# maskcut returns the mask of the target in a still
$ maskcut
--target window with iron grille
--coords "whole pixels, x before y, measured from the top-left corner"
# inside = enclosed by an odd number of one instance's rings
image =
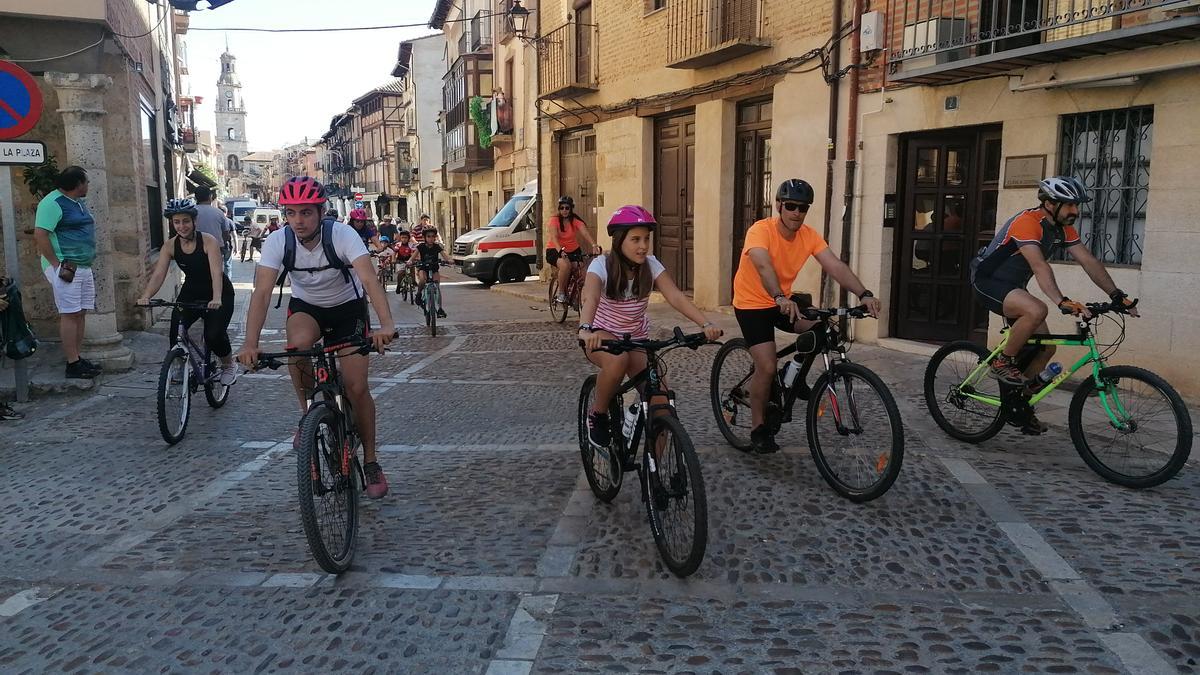
[[[1092,200],[1082,205],[1076,226],[1084,243],[1101,262],[1140,265],[1144,246],[1146,215],[1148,203],[1153,122],[1153,108],[1149,106],[1063,116],[1060,154],[1060,173],[1078,176],[1085,184]]]

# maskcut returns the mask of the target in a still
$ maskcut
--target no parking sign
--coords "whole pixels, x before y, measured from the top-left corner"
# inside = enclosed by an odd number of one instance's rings
[[[34,78],[22,68],[10,62],[0,61],[0,140],[13,139],[25,134],[34,127],[41,115],[43,108],[42,96]]]

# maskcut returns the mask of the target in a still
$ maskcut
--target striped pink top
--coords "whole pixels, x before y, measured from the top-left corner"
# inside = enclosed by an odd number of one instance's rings
[[[629,280],[624,293],[624,298],[620,300],[612,299],[602,292],[593,321],[593,326],[599,330],[604,330],[618,337],[627,333],[634,339],[645,339],[649,337],[648,298],[635,298],[632,293],[633,280]],[[589,266],[587,272],[595,275],[600,279],[602,286],[607,286],[607,271],[606,262],[608,254],[595,258]],[[656,279],[666,268],[653,256],[647,256],[647,263],[650,267],[652,279]]]

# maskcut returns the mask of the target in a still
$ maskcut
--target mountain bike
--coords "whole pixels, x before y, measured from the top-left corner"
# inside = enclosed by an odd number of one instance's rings
[[[866,308],[801,309],[802,317],[819,322],[810,330],[816,338],[803,334],[776,355],[785,364],[774,375],[763,421],[772,437],[791,420],[797,399],[806,399],[806,430],[809,449],[820,474],[835,491],[853,502],[868,502],[886,493],[900,473],[904,452],[904,434],[898,408],[889,389],[873,371],[849,360],[845,321],[867,317]],[[755,365],[745,339],[737,338],[727,341],[714,359],[710,380],[711,403],[718,427],[727,441],[736,448],[747,452],[751,447],[752,420],[749,388]],[[825,368],[810,390],[806,384],[807,374],[819,356]],[[790,386],[788,369],[798,369]]]
[[[551,314],[558,323],[564,323],[570,310],[574,310],[578,314],[581,310],[581,297],[585,279],[585,271],[589,262],[596,255],[584,255],[582,260],[578,262],[570,261],[571,270],[564,293],[568,300],[564,303],[558,301],[558,273],[556,267],[551,274],[548,292],[548,301]]]
[[[415,275],[415,262],[399,262],[399,277],[397,283],[397,291],[403,301],[407,301],[411,304],[415,304],[417,300],[416,282]]]
[[[394,258],[381,256],[379,252],[371,251],[370,256],[376,260],[377,270],[377,277],[381,284],[386,287],[387,284],[394,280]]]
[[[314,383],[308,402],[307,411],[300,420],[297,450],[297,482],[302,524],[311,553],[320,567],[330,574],[342,574],[351,564],[356,546],[359,495],[365,488],[365,477],[359,457],[361,442],[350,403],[338,366],[338,359],[345,356],[369,354],[373,349],[370,339],[359,337],[341,344],[323,346],[319,343],[310,349],[261,354],[255,368],[277,369],[286,365],[289,359],[309,359]]]
[[[146,305],[136,306],[153,308],[172,307],[172,334],[178,335],[178,341],[167,353],[160,369],[157,391],[157,414],[160,433],[169,445],[177,444],[184,437],[190,417],[191,397],[200,387],[204,388],[206,400],[213,409],[222,407],[228,399],[229,387],[220,382],[221,367],[216,356],[212,354],[203,338],[203,333],[195,340],[183,325],[182,310],[208,312],[207,302],[176,302],[153,299]],[[192,325],[202,323],[198,318]]]
[[[1161,377],[1143,368],[1123,365],[1107,366],[1106,359],[1114,354],[1125,338],[1125,308],[1108,303],[1087,303],[1092,318],[1076,320],[1075,334],[1040,334],[1032,336],[1018,355],[1017,367],[1026,368],[1043,345],[1086,347],[1088,352],[1035,393],[1027,387],[1004,385],[989,375],[989,362],[1006,347],[1010,333],[1005,329],[1000,343],[992,351],[969,341],[955,341],[941,347],[931,359],[924,376],[924,398],[934,421],[950,436],[969,443],[980,443],[994,437],[1007,423],[1023,427],[1033,413],[1033,407],[1081,369],[1091,365],[1091,372],[1072,395],[1067,414],[1069,433],[1078,454],[1091,469],[1110,482],[1130,488],[1155,487],[1176,475],[1189,459],[1192,441],[1192,425],[1189,412],[1178,392]],[[1112,344],[1097,344],[1094,325],[1105,317],[1114,317],[1120,331]]]
[[[707,542],[707,502],[699,461],[692,442],[676,414],[674,392],[665,388],[663,354],[680,346],[696,350],[708,341],[703,333],[686,335],[676,326],[673,338],[666,340],[631,340],[628,335],[618,340],[604,340],[599,350],[615,354],[638,350],[647,354],[647,368],[623,383],[609,403],[612,442],[607,448],[596,449],[589,440],[587,418],[594,404],[596,375],[586,378],[581,388],[578,411],[579,446],[585,475],[594,494],[603,502],[611,502],[619,492],[624,472],[637,471],[652,534],[664,563],[676,576],[685,577],[693,573],[702,562]],[[623,394],[636,390],[640,396],[635,423],[628,439],[623,435],[622,422],[624,415]],[[641,462],[636,461],[639,443],[643,447]],[[667,403],[655,403],[655,399],[665,399]]]
[[[427,327],[429,327],[431,337],[437,337],[437,310],[442,307],[440,281],[434,281],[433,277],[440,267],[447,267],[451,264],[440,260],[438,266],[420,266],[426,273],[426,282],[423,288],[421,302]]]

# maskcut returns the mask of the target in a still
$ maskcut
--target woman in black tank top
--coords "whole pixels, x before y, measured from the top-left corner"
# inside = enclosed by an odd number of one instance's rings
[[[172,200],[166,212],[176,233],[161,249],[156,265],[137,304],[148,304],[149,298],[158,292],[165,280],[170,263],[173,259],[185,277],[176,301],[193,303],[208,302],[209,311],[183,310],[181,318],[185,330],[198,319],[203,319],[205,339],[210,349],[222,362],[222,383],[231,384],[236,380],[236,365],[232,359],[232,350],[227,331],[232,317],[234,305],[234,290],[230,279],[224,275],[220,242],[210,235],[196,231],[194,205],[188,200]],[[173,316],[170,342],[173,347],[179,340],[174,328],[178,325]],[[220,287],[220,297],[215,297],[214,290]]]

